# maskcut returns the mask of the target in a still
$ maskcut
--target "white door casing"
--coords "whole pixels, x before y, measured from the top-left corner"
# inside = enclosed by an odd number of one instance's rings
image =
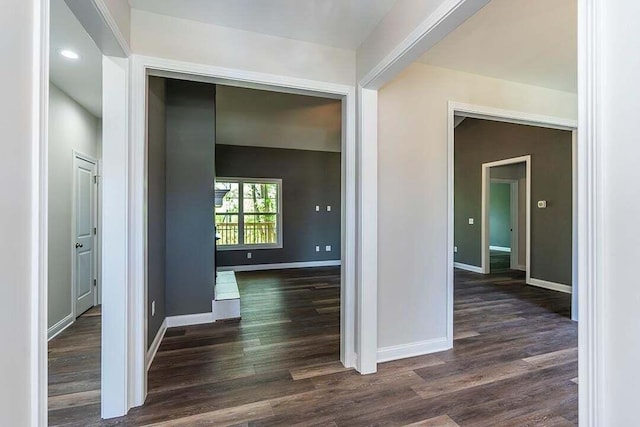
[[[72,245],[72,277],[74,305],[74,319],[96,304],[96,210],[96,173],[97,169],[96,162],[84,156],[74,154],[73,169],[73,194],[72,227],[73,232]]]

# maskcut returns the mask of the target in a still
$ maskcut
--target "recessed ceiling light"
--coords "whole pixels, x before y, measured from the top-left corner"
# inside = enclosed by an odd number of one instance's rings
[[[67,49],[63,49],[59,51],[60,55],[68,59],[75,60],[79,59],[80,58],[79,54],[71,50]]]

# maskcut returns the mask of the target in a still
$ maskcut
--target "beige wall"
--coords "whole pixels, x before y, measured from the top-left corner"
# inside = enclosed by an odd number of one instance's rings
[[[378,347],[417,343],[444,338],[446,333],[447,229],[447,122],[448,100],[573,119],[577,116],[577,99],[575,94],[557,91],[484,77],[415,63],[379,92],[378,155],[379,185],[378,326]]]

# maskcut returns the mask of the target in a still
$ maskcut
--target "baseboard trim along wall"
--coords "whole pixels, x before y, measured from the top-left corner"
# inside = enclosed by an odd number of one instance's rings
[[[482,267],[465,264],[457,262],[454,262],[454,267],[459,269],[473,272],[481,274],[483,274],[483,272]]]
[[[48,340],[49,341],[54,338],[74,323],[73,313],[70,313],[62,319],[50,328],[49,328],[47,332]]]
[[[166,324],[167,328],[185,326],[196,325],[210,323],[214,323],[216,319],[213,312],[208,312],[204,313],[200,313],[184,315],[172,316],[168,316],[166,319]]]
[[[320,267],[341,266],[341,260],[329,260],[327,261],[320,261],[300,262],[286,263],[264,264],[230,266],[222,266],[216,269],[218,271],[234,271],[239,272],[268,270],[285,269]]]
[[[500,251],[502,252],[506,252],[510,253],[511,252],[511,248],[507,247],[495,246],[490,246],[490,250]]]
[[[448,341],[445,337],[435,339],[394,346],[379,348],[377,352],[377,362],[379,363],[429,354],[449,349]]]
[[[517,270],[525,272],[526,270],[526,266],[524,265],[517,265],[512,268],[515,270]]]
[[[561,292],[571,294],[572,292],[572,287],[568,285],[547,281],[540,279],[530,278],[526,284],[538,287],[547,289]]]
[[[151,344],[151,345],[147,351],[146,360],[146,365],[147,371],[149,370],[151,365],[160,345],[165,334],[167,329],[167,319],[165,318],[160,327],[154,339]]]

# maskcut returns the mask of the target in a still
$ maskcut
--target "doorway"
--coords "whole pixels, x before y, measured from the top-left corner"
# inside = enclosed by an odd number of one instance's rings
[[[514,270],[528,271],[529,262],[530,226],[530,190],[531,156],[521,156],[482,164],[482,221],[481,225],[482,241],[482,273],[487,274],[499,271]]]

